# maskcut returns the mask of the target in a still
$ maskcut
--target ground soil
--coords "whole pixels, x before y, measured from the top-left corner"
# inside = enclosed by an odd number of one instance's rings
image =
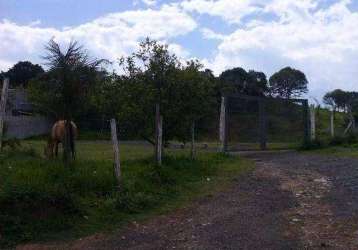
[[[19,249],[196,249],[346,249],[358,249],[358,159],[340,158],[294,152],[282,152],[280,153],[252,153],[245,156],[250,158],[256,162],[257,168],[251,173],[238,177],[233,176],[233,182],[230,188],[223,192],[202,198],[186,208],[181,209],[170,214],[161,216],[142,223],[134,222],[127,227],[109,236],[100,234],[63,244],[19,246]]]

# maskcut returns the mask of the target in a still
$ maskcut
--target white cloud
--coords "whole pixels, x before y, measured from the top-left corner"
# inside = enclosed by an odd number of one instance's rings
[[[0,70],[5,69],[20,60],[31,60],[38,63],[44,51],[43,46],[53,37],[63,43],[75,38],[84,44],[95,57],[114,60],[133,51],[137,46],[138,42],[147,36],[170,44],[169,49],[181,57],[190,58],[195,56],[196,50],[192,53],[175,39],[179,36],[185,36],[199,27],[194,18],[204,14],[224,20],[231,29],[236,29],[230,34],[221,34],[207,28],[210,23],[203,24],[197,31],[201,33],[203,38],[213,40],[219,44],[213,51],[205,51],[208,56],[202,61],[217,74],[228,68],[239,66],[263,71],[269,75],[286,66],[293,66],[305,72],[309,78],[312,95],[320,96],[324,92],[334,88],[357,89],[358,63],[358,13],[349,9],[350,0],[334,0],[334,4],[327,0],[185,0],[170,4],[159,5],[160,1],[148,0],[136,0],[144,2],[153,9],[129,11],[109,14],[78,26],[59,29],[42,27],[39,20],[26,25],[20,25],[7,20],[0,21]],[[195,38],[189,37],[185,43],[199,42],[205,45],[205,41],[190,40]]]
[[[206,64],[214,69],[217,74],[230,67],[239,66],[251,69],[262,70],[270,75],[282,67],[290,65],[304,71],[310,80],[310,88],[314,95],[320,96],[326,91],[336,88],[340,88],[352,90],[357,89],[358,61],[358,13],[352,12],[348,7],[349,1],[339,1],[325,9],[318,9],[317,1],[309,0],[298,1],[294,0],[273,0],[265,6],[265,12],[276,15],[278,19],[264,22],[253,20],[225,37],[218,47],[218,51],[214,58],[206,60]]]
[[[3,70],[4,71],[8,70],[13,64],[10,62],[2,60],[0,60],[0,72]]]
[[[197,25],[195,21],[187,14],[174,5],[164,5],[158,10],[153,10],[149,9],[145,10],[129,11],[109,14],[82,25],[60,29],[38,27],[39,22],[28,24],[30,25],[19,25],[13,22],[6,20],[0,21],[0,62],[3,61],[14,63],[20,60],[31,60],[35,62],[39,62],[40,57],[44,52],[44,45],[52,38],[61,43],[69,42],[72,39],[79,40],[96,57],[114,60],[133,51],[137,46],[139,41],[148,36],[153,39],[162,40],[168,39],[187,34],[195,29]],[[177,45],[171,46],[185,55],[185,50]],[[1,63],[0,70],[5,68],[9,64]]]
[[[219,40],[223,40],[227,37],[225,35],[217,33],[210,29],[206,28],[202,28],[201,31],[202,35],[203,33],[204,38],[209,39]]]
[[[259,5],[265,1],[263,0],[219,0],[215,1],[211,0],[184,0],[181,4],[184,10],[191,12],[196,12],[200,14],[208,14],[214,16],[218,16],[231,23],[240,23],[242,18],[250,14],[261,11],[263,9]]]
[[[149,6],[152,6],[156,5],[157,1],[155,0],[142,0],[143,3]]]

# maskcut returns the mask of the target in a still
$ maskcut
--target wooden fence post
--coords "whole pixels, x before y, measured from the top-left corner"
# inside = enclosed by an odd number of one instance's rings
[[[191,159],[194,159],[195,157],[195,123],[193,120],[191,130]]]
[[[221,100],[220,119],[220,130],[219,132],[221,147],[222,152],[226,152],[227,150],[227,139],[228,133],[227,135],[228,130],[227,125],[228,127],[227,121],[228,123],[227,104],[227,97],[225,97],[223,96]]]
[[[121,185],[121,174],[120,161],[119,144],[117,134],[117,130],[116,121],[115,119],[111,119],[110,123],[111,127],[111,132],[112,140],[114,155],[114,165],[115,175],[117,180],[118,186],[119,189]]]
[[[156,104],[156,134],[155,149],[156,161],[158,166],[161,166],[162,164],[162,145],[163,125],[163,117],[161,116],[160,109],[160,105],[158,104]]]
[[[0,109],[0,152],[3,148],[4,129],[4,125],[6,113],[6,108],[7,100],[9,85],[9,79],[7,78],[5,78],[3,82],[2,92],[1,96]]]
[[[333,138],[335,137],[335,133],[334,120],[334,110],[332,110],[330,114],[330,127],[331,137]]]
[[[316,122],[315,111],[316,113],[315,108],[316,107],[312,104],[310,107],[310,122],[311,134],[311,138],[310,136],[311,141],[314,141],[316,138]]]

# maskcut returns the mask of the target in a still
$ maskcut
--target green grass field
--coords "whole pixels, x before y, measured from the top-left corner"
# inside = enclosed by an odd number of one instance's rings
[[[194,198],[198,196],[204,196],[219,190],[229,184],[234,177],[253,168],[253,163],[236,157],[202,151],[199,151],[196,160],[190,160],[188,150],[166,150],[162,168],[155,165],[152,158],[153,148],[146,145],[121,145],[121,151],[123,179],[120,193],[116,188],[116,182],[114,177],[112,145],[108,142],[102,141],[80,141],[77,146],[77,161],[69,168],[64,167],[60,160],[50,161],[42,157],[44,142],[39,140],[35,141],[24,141],[21,148],[17,150],[6,150],[0,154],[1,171],[0,180],[0,236],[1,246],[9,246],[24,242],[35,241],[61,240],[80,237],[101,231],[110,231],[124,225],[130,221],[144,219],[154,215],[167,212],[175,208],[188,204]]]

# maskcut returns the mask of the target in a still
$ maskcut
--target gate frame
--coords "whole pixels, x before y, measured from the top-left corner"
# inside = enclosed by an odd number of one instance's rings
[[[229,103],[230,98],[238,98],[255,101],[258,103],[259,111],[259,125],[258,123],[259,136],[260,150],[267,150],[267,123],[266,100],[279,100],[289,102],[296,102],[301,103],[303,108],[304,138],[304,143],[307,144],[311,142],[310,133],[310,125],[311,127],[309,116],[309,107],[307,99],[288,99],[269,97],[263,97],[251,96],[240,94],[227,94],[222,96],[220,114],[220,133],[219,131],[221,147],[222,152],[228,152],[228,126],[230,106]]]

